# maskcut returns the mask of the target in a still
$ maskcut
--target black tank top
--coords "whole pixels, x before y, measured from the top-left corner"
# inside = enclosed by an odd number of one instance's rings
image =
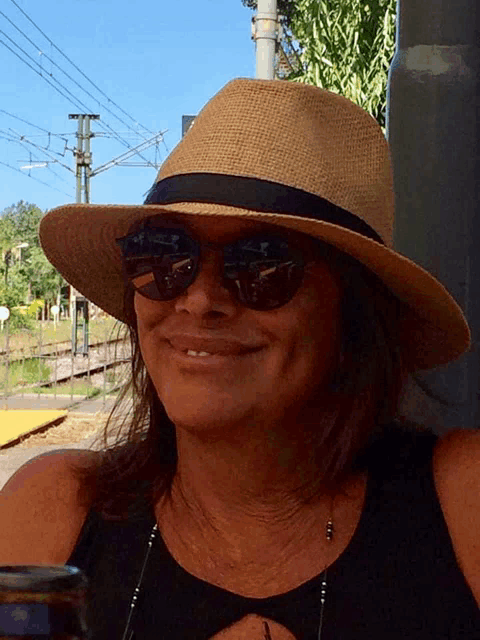
[[[411,432],[393,426],[370,448],[367,460],[369,471],[365,507],[355,533],[347,548],[328,570],[328,587],[324,613],[322,640],[480,640],[480,610],[457,564],[451,541],[435,489],[432,466],[432,454],[437,437],[431,432]],[[320,611],[320,575],[286,593],[263,599],[243,597],[203,581],[186,572],[173,558],[158,534],[149,559],[133,625],[136,640],[206,640],[253,612],[276,621],[289,630],[299,640],[317,640]],[[94,640],[121,640],[128,615],[130,602],[144,559],[151,530],[155,522],[152,508],[146,504],[142,512],[126,521],[106,521],[92,510],[88,515],[76,546],[68,562],[84,570],[91,584],[90,624]]]

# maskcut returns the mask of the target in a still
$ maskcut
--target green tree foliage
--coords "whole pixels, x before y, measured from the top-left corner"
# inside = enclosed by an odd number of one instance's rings
[[[29,261],[31,282],[31,288],[34,299],[45,299],[47,303],[55,304],[61,288],[65,283],[65,281],[55,268],[49,263],[40,247],[36,246],[32,248]]]
[[[28,299],[43,299],[51,303],[55,302],[60,289],[64,282],[62,277],[47,260],[40,246],[38,235],[38,225],[44,213],[34,205],[20,201],[16,205],[6,208],[0,215],[0,305],[5,305],[10,308],[25,305]]]
[[[277,9],[287,17],[284,23],[294,39],[300,63],[285,79],[315,85],[343,95],[368,111],[385,128],[386,106],[386,95],[388,71],[394,54],[395,44],[396,0],[296,0],[283,3],[279,0]],[[256,0],[241,0],[245,6],[256,9]]]
[[[16,244],[16,231],[15,226],[11,219],[7,218],[3,219],[0,219],[0,252],[2,256],[2,261],[5,262],[5,253],[12,247]],[[1,268],[4,268],[4,265],[1,265]]]
[[[291,30],[291,25],[294,15],[296,8],[297,0],[277,0],[277,11],[280,16],[282,16],[281,20],[283,25]],[[247,7],[253,10],[257,11],[257,0],[242,0],[242,4]]]

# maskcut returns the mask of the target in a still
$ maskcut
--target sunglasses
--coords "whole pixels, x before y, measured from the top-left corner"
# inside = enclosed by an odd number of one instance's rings
[[[292,299],[302,283],[306,264],[314,258],[312,250],[297,241],[271,233],[261,233],[239,239],[232,243],[221,245],[199,242],[183,228],[165,228],[154,226],[147,226],[115,241],[122,249],[125,275],[138,293],[152,300],[163,301],[173,300],[184,293],[198,275],[201,262],[201,248],[206,247],[223,250],[223,284],[241,304],[249,308],[263,311],[276,309],[286,304]]]

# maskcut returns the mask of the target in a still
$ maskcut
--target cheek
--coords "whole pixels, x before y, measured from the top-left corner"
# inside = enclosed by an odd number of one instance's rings
[[[268,388],[274,400],[270,400],[270,407],[275,401],[286,407],[300,403],[308,403],[313,394],[317,395],[322,388],[326,390],[337,366],[339,349],[340,345],[337,309],[336,305],[322,306],[311,300],[312,306],[297,308],[295,313],[281,323],[280,318],[275,332],[276,340],[261,374],[261,388]]]
[[[152,301],[136,293],[134,300],[134,306],[137,322],[137,329],[140,348],[145,364],[149,366],[150,356],[155,353],[159,346],[159,336],[158,329],[169,312],[168,308],[170,303],[164,302]]]
[[[291,341],[293,347],[292,356],[297,358],[309,373],[313,375],[314,371],[323,378],[336,364],[341,343],[341,291],[334,279],[322,277],[321,286],[309,287],[300,301],[293,324],[295,328]]]
[[[331,300],[318,300],[315,309],[306,324],[305,335],[310,339],[312,343],[318,345],[319,348],[332,349],[334,352],[339,344],[341,333],[341,308],[340,301],[336,299]]]
[[[136,315],[139,334],[150,331],[159,325],[168,313],[169,312],[170,302],[161,302],[150,300],[135,292],[134,301],[134,310]]]

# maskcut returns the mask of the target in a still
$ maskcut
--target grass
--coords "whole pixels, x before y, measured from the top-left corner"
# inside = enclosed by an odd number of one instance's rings
[[[0,391],[4,391],[8,383],[8,391],[16,388],[23,387],[23,393],[30,393],[52,395],[78,395],[89,398],[103,394],[103,386],[95,386],[92,382],[87,379],[74,379],[70,381],[52,386],[31,386],[39,383],[46,382],[50,379],[52,368],[48,365],[44,359],[38,358],[25,359],[23,362],[15,361],[9,363],[8,374],[7,380],[7,369],[5,364],[0,364]],[[118,394],[118,390],[110,392],[108,388],[114,381],[118,382],[119,378],[117,374],[116,381],[111,372],[107,372],[107,384],[106,395]]]
[[[35,330],[21,329],[8,336],[8,345],[10,351],[19,351],[23,350],[27,351],[32,348],[51,343],[71,341],[72,323],[70,319],[58,321],[56,328],[53,321],[36,321]],[[116,337],[116,330],[112,331],[117,324],[117,320],[110,316],[105,316],[92,319],[89,324],[89,343],[100,342]],[[6,349],[7,335],[6,328],[0,332],[0,350]]]
[[[97,387],[84,380],[75,380],[74,378],[73,385],[69,382],[57,385],[56,387],[32,387],[24,390],[25,393],[29,393],[45,395],[72,395],[90,398],[100,396],[103,392],[103,388]],[[106,395],[116,395],[118,391],[110,392],[107,388]]]
[[[6,364],[0,365],[0,389],[5,389],[8,385],[8,390],[22,385],[34,384],[40,382],[48,381],[49,377],[51,373],[51,369],[43,359],[36,358],[26,359],[22,362],[17,361],[9,363],[8,368],[8,379],[7,376],[7,368]]]
[[[98,388],[83,381],[74,380],[73,385],[69,383],[62,384],[55,387],[34,387],[25,390],[25,392],[46,395],[73,395],[91,398],[95,397],[101,394],[101,389]]]

